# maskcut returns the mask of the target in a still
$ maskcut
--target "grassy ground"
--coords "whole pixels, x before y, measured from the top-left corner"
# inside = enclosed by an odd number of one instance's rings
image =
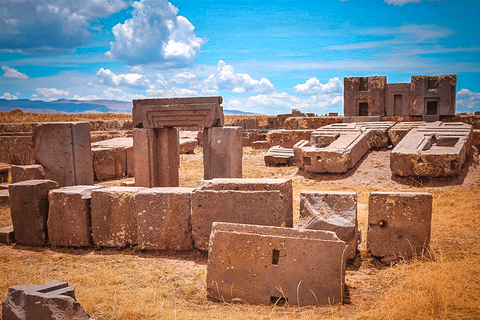
[[[65,281],[74,286],[77,297],[88,313],[97,319],[333,319],[341,318],[358,319],[480,319],[480,196],[479,166],[473,167],[459,184],[447,183],[438,187],[418,187],[418,185],[391,181],[388,166],[375,158],[382,153],[372,153],[347,175],[330,177],[322,175],[308,176],[299,174],[295,167],[264,167],[262,151],[244,148],[243,172],[245,178],[289,178],[293,180],[295,221],[298,222],[299,196],[302,190],[350,190],[358,193],[358,217],[364,240],[360,247],[361,255],[347,271],[346,281],[349,289],[351,303],[342,306],[298,308],[294,306],[279,307],[216,303],[207,299],[205,286],[206,268],[206,256],[199,252],[139,252],[134,248],[118,250],[39,248],[23,248],[0,245],[0,300],[4,297],[9,286],[18,284],[41,283],[54,279]],[[424,191],[434,193],[431,250],[423,257],[381,269],[375,268],[365,248],[369,192],[379,190]],[[181,186],[194,186],[203,176],[201,148],[196,149],[197,154],[181,156],[180,182]],[[0,227],[10,224],[9,210],[0,209]],[[379,170],[376,176],[371,176],[375,170]]]

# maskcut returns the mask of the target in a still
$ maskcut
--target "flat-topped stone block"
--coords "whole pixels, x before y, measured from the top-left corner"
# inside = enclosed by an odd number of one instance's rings
[[[339,239],[343,240],[347,244],[347,248],[345,252],[345,258],[350,259],[355,258],[357,249],[358,235],[357,208],[357,194],[354,192],[328,191],[303,191],[300,195],[300,211],[299,228],[304,229],[323,230],[335,232]]]
[[[429,246],[431,230],[432,206],[433,197],[431,193],[399,192],[392,193],[386,192],[371,192],[369,199],[369,209],[368,224],[367,247],[373,256],[391,258],[397,258],[399,257],[408,258],[427,253]]]
[[[44,179],[45,177],[45,173],[42,166],[37,164],[38,165],[12,165],[11,167],[11,171],[12,183],[36,179]]]
[[[214,222],[212,229],[207,268],[207,290],[210,296],[219,301],[231,302],[239,299],[250,304],[276,304],[282,301],[296,306],[314,305],[316,306],[342,304],[344,296],[345,260],[343,255],[346,245],[334,233],[329,231],[307,230]]]
[[[10,204],[10,210],[13,226],[15,233],[16,244],[30,246],[44,246],[47,242],[48,238],[47,229],[47,222],[49,206],[48,199],[49,191],[55,189],[59,188],[58,183],[50,180],[30,180],[21,182],[15,183],[9,185]]]
[[[9,206],[10,203],[9,198],[9,193],[8,189],[0,189],[0,207],[5,207]]]
[[[271,146],[280,146],[284,148],[292,148],[298,142],[302,140],[310,140],[310,134],[315,130],[311,129],[304,129],[302,130],[273,130],[268,132],[267,136],[267,140]]]
[[[289,166],[294,166],[294,153],[293,149],[285,148],[278,146],[274,146],[269,149],[266,153],[264,157],[265,164],[268,166],[282,166],[280,165]]]
[[[14,232],[13,225],[11,225],[6,227],[0,228],[0,243],[2,243],[8,245],[9,245],[15,242],[14,236]]]
[[[73,287],[69,286],[67,282],[54,280],[40,285],[19,285],[10,287],[6,297],[2,303],[2,320],[28,320],[32,319],[51,320],[86,320],[90,318],[81,305],[76,299]]]
[[[104,188],[91,190],[91,211],[92,233],[94,244],[98,246],[122,248],[137,243],[137,218],[135,214],[134,199],[135,194],[144,189],[137,187],[108,187]]]
[[[193,250],[193,244],[191,218],[191,198],[194,188],[170,188],[152,188],[142,190],[135,195],[135,212],[137,220],[137,235],[138,247],[141,249],[166,250]]]
[[[154,128],[177,127],[196,127],[200,128],[209,127],[218,127],[223,125],[223,108],[221,105],[223,101],[222,97],[217,96],[215,97],[170,98],[160,99],[151,99],[133,100],[133,107],[132,111],[133,119],[133,124],[135,128]]]
[[[92,239],[91,216],[90,208],[91,206],[91,194],[92,190],[102,188],[101,186],[71,186],[59,189],[52,190],[49,195],[49,213],[47,225],[48,226],[49,242],[54,245],[61,246],[91,246],[93,243]]]

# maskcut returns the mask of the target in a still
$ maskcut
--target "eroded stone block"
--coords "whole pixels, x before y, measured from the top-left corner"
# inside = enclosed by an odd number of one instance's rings
[[[267,136],[267,140],[271,146],[280,146],[284,148],[292,148],[298,142],[302,140],[310,140],[310,134],[315,130],[311,129],[305,129],[303,130],[273,130],[268,132]]]
[[[213,128],[205,128],[204,131],[203,155],[204,163],[204,179],[223,178],[242,178],[242,158],[243,154],[242,141],[242,127],[215,127]]]
[[[30,180],[21,182],[15,183],[9,185],[10,204],[10,211],[15,234],[16,244],[31,246],[41,246],[45,245],[48,239],[47,230],[47,222],[49,206],[48,199],[48,194],[50,190],[55,189],[59,187],[57,182],[49,180]]]
[[[191,221],[191,196],[194,188],[151,188],[142,190],[135,195],[135,212],[137,220],[137,233],[138,247],[141,249],[166,250],[193,250],[193,243]]]
[[[116,175],[116,157],[114,148],[107,148],[105,147],[101,148],[97,147],[92,149],[93,158],[94,172],[95,180],[98,181],[114,179]]]
[[[344,296],[345,262],[343,255],[346,245],[333,232],[327,231],[307,230],[214,222],[212,230],[207,269],[207,290],[210,296],[219,301],[231,302],[239,299],[251,304],[275,304],[282,298],[291,305],[303,306],[308,305],[327,305],[342,304]]]
[[[91,194],[92,190],[101,188],[101,186],[72,186],[50,191],[49,197],[49,213],[47,225],[48,226],[49,242],[54,245],[61,246],[92,246],[91,214],[90,210],[91,204]]]
[[[194,149],[197,147],[198,143],[197,139],[189,138],[183,138],[185,139],[180,139],[179,143],[179,153],[182,154],[192,154],[194,153]]]
[[[384,192],[371,192],[369,200],[369,210],[368,225],[367,246],[373,256],[380,257],[399,257],[410,258],[417,255],[426,254],[429,247],[431,229],[432,203],[433,198],[432,194],[428,193],[398,192],[394,193]]]
[[[8,245],[9,245],[15,242],[14,236],[14,232],[13,225],[11,225],[6,227],[0,228],[0,243],[2,243]]]
[[[270,145],[268,141],[255,141],[251,143],[252,149],[269,149],[270,147]]]
[[[6,297],[2,304],[2,319],[7,320],[28,320],[32,319],[53,320],[85,320],[90,318],[81,305],[76,299],[74,292],[74,288],[68,285],[68,283],[55,280],[39,285],[19,285],[10,287]]]
[[[293,166],[294,164],[294,153],[293,149],[283,148],[279,146],[274,146],[269,149],[266,153],[264,157],[265,164],[268,166],[280,166],[278,165]]]
[[[122,248],[137,243],[137,219],[135,214],[134,201],[135,194],[143,189],[138,187],[108,187],[104,188],[91,190],[91,210],[92,234],[94,243],[98,246]]]
[[[347,248],[345,252],[345,256],[348,260],[355,258],[357,249],[358,235],[357,208],[357,196],[355,192],[325,191],[303,191],[300,195],[300,213],[299,228],[306,229],[323,230],[335,232],[339,239],[343,240],[347,244]]]
[[[45,174],[42,166],[37,164],[38,165],[12,165],[11,168],[12,183],[36,179],[43,179],[45,178]]]

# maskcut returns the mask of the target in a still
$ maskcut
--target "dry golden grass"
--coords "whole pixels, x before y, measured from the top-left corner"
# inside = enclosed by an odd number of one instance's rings
[[[360,247],[361,256],[347,272],[346,278],[352,303],[343,306],[298,308],[293,306],[287,307],[255,306],[240,304],[225,304],[209,301],[206,297],[205,283],[206,271],[206,259],[203,254],[196,252],[183,253],[155,252],[142,253],[133,248],[122,250],[28,249],[0,245],[0,300],[6,294],[8,287],[16,284],[41,283],[54,279],[66,281],[75,287],[77,297],[88,313],[98,319],[334,319],[342,318],[357,319],[480,319],[480,186],[480,180],[471,188],[452,186],[437,188],[418,188],[406,185],[401,187],[403,191],[425,191],[434,193],[431,251],[415,260],[402,262],[379,271],[373,267],[365,247],[367,220],[368,193],[381,189],[378,185],[372,184],[343,185],[319,179],[309,179],[298,176],[296,169],[291,167],[270,168],[263,165],[263,151],[244,148],[244,174],[245,178],[284,177],[293,179],[296,221],[298,221],[298,202],[300,192],[304,190],[350,190],[358,193],[358,211],[359,225],[363,232],[364,241]],[[180,171],[180,182],[182,186],[194,186],[203,176],[201,148],[197,148],[195,155],[182,155],[182,165]],[[10,223],[9,210],[0,210],[0,228]]]
[[[17,123],[40,122],[63,122],[78,121],[101,120],[132,120],[132,115],[129,113],[88,113],[66,114],[38,113],[34,113],[24,112],[18,109],[16,109],[9,112],[0,112],[0,123]]]

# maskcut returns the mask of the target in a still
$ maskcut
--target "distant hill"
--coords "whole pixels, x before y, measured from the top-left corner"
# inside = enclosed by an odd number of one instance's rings
[[[69,100],[63,99],[52,101],[22,99],[12,100],[0,99],[0,112],[7,112],[16,109],[20,109],[25,112],[38,113],[97,113],[120,112],[131,112],[132,106],[132,102],[112,100]],[[225,114],[252,115],[255,113],[244,112],[236,110],[224,110]]]

